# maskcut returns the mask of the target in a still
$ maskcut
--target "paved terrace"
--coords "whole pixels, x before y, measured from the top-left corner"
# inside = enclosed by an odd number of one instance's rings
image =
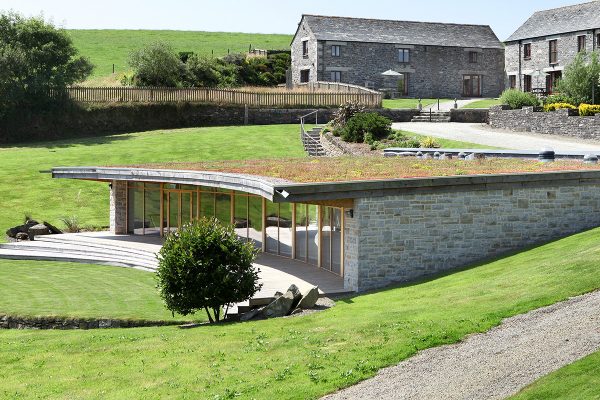
[[[162,245],[162,238],[155,236],[143,236],[113,235],[108,232],[87,233],[39,236],[32,242],[27,241],[0,245],[0,258],[8,259],[58,261],[76,262],[126,267],[151,272],[155,271],[157,267],[157,261],[155,255],[160,249]],[[301,262],[268,254],[261,253],[255,263],[260,270],[260,281],[263,285],[261,291],[255,295],[255,298],[273,297],[276,291],[284,292],[293,283],[302,290],[314,286],[319,286],[322,295],[340,294],[345,292],[342,278],[323,270]]]

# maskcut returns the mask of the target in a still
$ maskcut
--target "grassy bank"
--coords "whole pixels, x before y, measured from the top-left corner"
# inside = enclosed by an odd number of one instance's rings
[[[25,214],[60,225],[59,217],[76,215],[82,225],[108,226],[108,185],[103,183],[52,179],[48,171],[55,166],[102,166],[154,162],[195,161],[288,157],[304,157],[304,152],[298,136],[298,125],[275,125],[267,126],[196,128],[146,132],[113,136],[39,143],[0,148],[0,192],[2,196],[2,206],[0,210],[0,230],[2,235],[7,228],[22,223]]]
[[[600,230],[596,229],[512,256],[433,280],[355,297],[340,301],[331,310],[303,317],[181,330],[176,327],[76,332],[0,331],[2,349],[0,397],[56,397],[113,399],[128,398],[207,398],[216,399],[315,398],[372,376],[382,367],[395,364],[425,348],[455,342],[470,333],[483,332],[500,323],[502,319],[600,288]]]
[[[157,292],[153,274],[128,268],[121,268],[87,264],[29,261],[0,260],[0,314],[4,313],[17,316],[52,316],[86,318],[103,318],[171,321],[174,317],[165,308]],[[178,316],[177,320],[189,320],[190,318]],[[204,314],[198,313],[197,318],[204,320]]]
[[[81,55],[87,56],[96,67],[93,73],[93,78],[104,77],[112,75],[112,65],[115,64],[115,73],[126,73],[129,69],[127,62],[130,52],[156,41],[163,41],[172,45],[177,52],[191,52],[204,55],[213,55],[217,57],[227,55],[228,50],[233,53],[238,52],[248,52],[249,46],[260,49],[288,49],[293,35],[234,33],[191,31],[153,30],[67,30]],[[99,84],[103,83],[99,80]]]
[[[560,369],[539,380],[510,399],[517,400],[543,400],[547,399],[562,400],[583,400],[600,399],[600,351],[581,360]]]

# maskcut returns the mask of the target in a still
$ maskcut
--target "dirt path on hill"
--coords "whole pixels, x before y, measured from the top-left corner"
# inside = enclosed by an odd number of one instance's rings
[[[424,351],[396,366],[381,370],[377,376],[324,398],[329,400],[342,399],[503,399],[516,393],[524,387],[547,374],[584,357],[600,349],[600,291],[504,320],[500,326],[484,334],[472,335],[459,344],[439,347]]]

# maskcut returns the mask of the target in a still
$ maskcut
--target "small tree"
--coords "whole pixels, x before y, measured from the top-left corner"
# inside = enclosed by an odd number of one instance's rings
[[[181,86],[182,82],[186,74],[186,66],[181,60],[179,56],[169,44],[159,41],[132,52],[129,57],[129,64],[135,73],[134,82],[137,86],[161,86],[172,87]]]
[[[512,89],[508,89],[502,93],[499,99],[502,104],[507,105],[512,109],[520,109],[526,106],[532,106],[534,107],[539,105],[539,100],[533,93],[527,92],[522,92],[518,90]]]
[[[596,51],[591,53],[586,53],[582,52],[578,53],[573,62],[566,67],[563,76],[557,84],[557,89],[560,93],[565,94],[577,105],[584,103],[592,104],[593,100],[600,105],[600,64],[599,53]],[[595,96],[592,95],[595,90]]]
[[[39,17],[26,18],[16,13],[0,13],[0,116],[10,109],[33,106],[37,107],[45,105],[54,99],[48,95],[52,90],[59,92],[70,85],[83,80],[92,72],[93,66],[87,58],[78,55],[71,39],[65,31],[57,28],[52,24]]]
[[[211,323],[217,322],[221,319],[222,309],[233,303],[245,301],[252,297],[262,287],[258,283],[258,275],[260,271],[253,266],[257,253],[252,244],[243,242],[238,238],[232,226],[224,226],[215,218],[209,219],[205,218],[185,226],[180,230],[169,235],[158,255],[159,265],[157,272],[158,288],[167,308],[174,313],[185,315],[193,314],[201,309],[205,310]]]

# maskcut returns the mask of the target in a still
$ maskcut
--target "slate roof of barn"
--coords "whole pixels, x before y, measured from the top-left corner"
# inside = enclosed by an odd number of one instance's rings
[[[540,11],[536,12],[505,41],[508,42],[554,35],[600,28],[600,0],[569,6]]]
[[[420,45],[477,48],[503,48],[502,44],[489,25],[476,25],[426,22],[385,20],[313,15],[303,15],[303,19],[307,23],[317,40],[404,44],[411,45]]]

